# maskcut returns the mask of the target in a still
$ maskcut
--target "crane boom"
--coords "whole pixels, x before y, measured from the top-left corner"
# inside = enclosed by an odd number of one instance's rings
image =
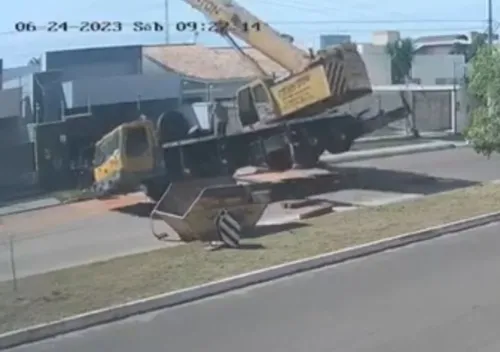
[[[288,40],[284,38],[274,29],[244,8],[231,0],[183,0],[187,3],[213,21],[220,24],[222,31],[231,34],[245,42],[287,70],[293,73],[302,71],[310,64],[311,60],[309,54],[294,45]]]

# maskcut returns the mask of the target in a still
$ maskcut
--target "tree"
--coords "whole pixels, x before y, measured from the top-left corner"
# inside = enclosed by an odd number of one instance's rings
[[[488,157],[495,152],[500,152],[500,51],[496,48],[491,48],[487,46],[482,46],[477,50],[476,54],[472,60],[472,66],[469,79],[469,92],[476,102],[474,107],[471,112],[471,123],[466,130],[465,135],[472,145],[475,151]]]
[[[387,44],[386,49],[387,54],[391,57],[391,68],[392,84],[402,84],[406,82],[406,79],[410,77],[412,65],[415,54],[415,48],[412,39],[408,38],[402,39]]]
[[[459,43],[455,43],[451,49],[450,54],[458,54],[464,55],[466,63],[470,62],[475,56],[480,48],[484,47],[486,45],[488,37],[486,33],[473,33],[472,36],[471,43],[469,44]]]

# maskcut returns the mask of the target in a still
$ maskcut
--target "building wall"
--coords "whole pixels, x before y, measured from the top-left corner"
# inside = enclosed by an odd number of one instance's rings
[[[168,71],[163,67],[163,66],[146,56],[143,56],[142,59],[141,63],[142,65],[141,69],[143,74],[146,75],[154,75],[163,74]]]
[[[386,31],[382,30],[383,31],[376,31],[372,33],[372,39],[371,43],[378,46],[384,46],[390,43],[400,40],[400,32],[398,31],[390,30]]]
[[[50,122],[59,121],[61,117],[62,108],[64,104],[64,96],[61,83],[64,78],[64,72],[60,71],[49,71],[47,72],[43,72],[33,75],[33,89],[34,115],[36,116],[35,120],[39,122]]]
[[[41,66],[37,64],[29,64],[31,65],[27,65],[10,68],[4,68],[3,71],[2,76],[2,80],[3,82],[10,81],[15,81],[21,77],[29,76],[33,74],[33,73],[40,72],[41,70]]]
[[[89,105],[106,105],[133,102],[164,99],[169,98],[178,98],[180,94],[180,87],[181,81],[178,75],[165,73],[159,76],[134,75],[97,78],[81,79],[63,83],[63,90],[67,108],[73,108],[84,107]]]
[[[139,74],[142,70],[142,48],[139,46],[125,46],[120,47],[94,48],[51,52],[47,52],[44,57],[43,67],[46,71],[57,70],[61,70],[65,72],[65,77],[68,81],[80,78],[109,76]]]
[[[452,45],[448,44],[444,44],[446,45],[429,45],[423,46],[417,49],[416,53],[420,55],[448,55],[452,49]]]
[[[424,85],[447,84],[453,84],[454,80],[458,83],[463,81],[466,70],[465,58],[461,55],[451,55],[447,53],[443,54],[434,53],[429,55],[419,54],[414,57],[412,67],[411,76],[418,83]],[[373,85],[389,85],[392,83],[391,78],[391,61],[390,56],[386,53],[385,45],[363,44],[359,44],[358,49],[364,60],[371,80]]]
[[[199,82],[187,79],[188,80],[183,80],[182,89],[182,99],[193,99],[197,100],[200,99],[204,101],[218,100],[235,99],[237,91],[240,87],[248,82],[248,80],[232,80],[213,82]]]
[[[386,52],[385,45],[359,44],[358,49],[362,57],[365,62],[372,85],[386,85],[391,84],[391,63],[390,56]]]
[[[22,88],[11,88],[7,87],[0,91],[0,118],[11,117],[18,117],[22,115]]]
[[[393,110],[402,106],[402,101],[399,93],[404,92],[408,103],[412,108],[416,124],[416,128],[421,131],[447,131],[452,129],[454,114],[456,119],[456,128],[458,132],[463,132],[464,127],[468,124],[468,117],[466,112],[467,102],[467,96],[464,89],[457,87],[455,94],[455,101],[453,101],[453,86],[440,85],[440,86],[433,85],[428,87],[414,84],[415,85],[404,85],[374,86],[374,93],[370,96],[364,97],[343,106],[340,111],[347,111],[355,115],[364,110],[369,109],[367,116],[376,115],[380,109],[386,111]],[[410,122],[406,120],[401,120],[390,124],[388,127],[375,132],[374,135],[381,135],[386,134],[389,130],[403,132],[410,127]]]
[[[451,55],[447,54],[443,55],[433,54],[435,55],[416,55],[414,58],[412,68],[412,78],[417,80],[418,83],[424,85],[449,84],[460,83],[463,79],[465,75],[466,66],[464,58],[462,55]]]

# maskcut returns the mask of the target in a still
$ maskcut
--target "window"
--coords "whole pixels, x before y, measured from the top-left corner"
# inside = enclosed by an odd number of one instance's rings
[[[258,85],[252,88],[254,97],[256,103],[267,103],[268,101],[268,96],[265,90],[261,84]]]
[[[246,88],[238,92],[238,103],[239,117],[241,122],[243,126],[247,126],[252,124],[258,121],[258,117],[249,88]]]
[[[130,157],[137,157],[141,156],[148,151],[150,146],[149,143],[146,129],[141,127],[134,128],[128,129],[127,128],[125,138],[126,138],[125,145],[125,154]]]
[[[94,165],[99,166],[108,159],[115,151],[119,149],[119,130],[117,130],[111,134],[106,136],[97,144],[94,156]]]

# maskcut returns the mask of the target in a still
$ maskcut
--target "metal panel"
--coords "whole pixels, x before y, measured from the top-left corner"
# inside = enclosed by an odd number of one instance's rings
[[[212,82],[201,82],[190,80],[183,80],[182,85],[182,99],[192,99],[199,98],[205,101],[220,99],[235,99],[237,90],[242,86],[250,81],[247,80],[232,80]]]
[[[111,62],[107,63],[99,63],[80,65],[76,65],[64,68],[63,73],[64,80],[73,80],[84,79],[94,77],[98,78],[105,77],[127,75],[137,74],[137,70],[130,65],[130,63],[124,62]]]
[[[0,91],[0,118],[20,116],[22,115],[22,103],[21,105],[22,97],[22,88],[14,88],[10,89],[5,89]]]
[[[155,76],[135,75],[77,80],[65,85],[65,94],[72,94],[72,96],[66,95],[65,100],[73,104],[66,107],[71,108],[86,107],[89,103],[92,105],[106,105],[140,101],[165,99],[178,97],[180,93],[180,78],[175,74],[166,74],[162,76]]]
[[[142,50],[140,46],[124,46],[122,47],[112,47],[94,48],[48,52],[45,55],[45,66],[47,71],[52,70],[62,70],[73,76],[69,79],[81,78],[91,76],[102,76],[139,74],[142,70]]]

